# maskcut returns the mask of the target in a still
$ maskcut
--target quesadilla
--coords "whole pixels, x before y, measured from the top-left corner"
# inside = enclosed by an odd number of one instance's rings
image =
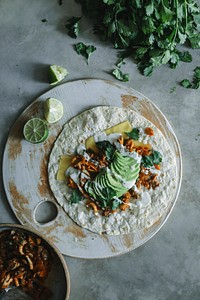
[[[165,138],[159,129],[151,122],[132,110],[111,106],[98,106],[83,112],[73,118],[65,124],[52,149],[49,160],[48,169],[50,187],[57,201],[68,215],[76,224],[97,234],[117,235],[130,233],[143,228],[148,228],[160,218],[172,201],[176,187],[176,163],[174,154]]]

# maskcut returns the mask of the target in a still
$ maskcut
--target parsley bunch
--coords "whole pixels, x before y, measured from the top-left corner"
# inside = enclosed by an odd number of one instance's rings
[[[109,39],[117,49],[126,49],[126,53],[132,56],[137,63],[139,69],[143,74],[147,76],[151,75],[155,67],[168,63],[171,68],[175,68],[181,60],[189,62],[193,59],[188,51],[182,52],[177,49],[177,45],[188,43],[193,48],[200,48],[200,34],[199,30],[200,24],[200,10],[195,0],[119,0],[77,0],[82,6],[84,11],[94,18],[94,28],[95,32],[102,35],[105,39]]]

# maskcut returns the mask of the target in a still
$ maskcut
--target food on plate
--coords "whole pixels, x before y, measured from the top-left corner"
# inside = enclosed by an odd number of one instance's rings
[[[30,142],[35,144],[43,142],[47,139],[49,132],[48,127],[45,121],[46,120],[40,119],[42,118],[34,117],[36,118],[32,118],[26,122],[23,129],[23,133],[26,140]]]
[[[72,219],[80,226],[98,234],[116,235],[129,233],[143,228],[148,228],[160,218],[170,204],[174,195],[176,186],[176,166],[175,157],[165,138],[159,129],[149,121],[132,110],[111,106],[99,106],[88,110],[76,116],[65,124],[61,133],[56,140],[50,155],[48,170],[50,186],[58,202]]]
[[[50,290],[45,284],[45,280],[46,280],[51,269],[52,261],[52,256],[50,252],[44,243],[41,238],[37,237],[21,231],[11,229],[13,230],[5,230],[0,233],[0,291],[7,289],[10,287],[16,287],[20,288],[35,300],[42,300],[51,299],[52,292]]]
[[[63,106],[62,102],[55,98],[51,98],[51,97],[47,99],[46,100],[44,103],[44,114],[45,118],[48,123],[54,123],[58,121],[62,118],[63,114]]]
[[[54,85],[62,81],[69,73],[68,73],[67,69],[57,65],[54,64],[50,66],[49,72],[49,76],[50,84],[53,85]]]

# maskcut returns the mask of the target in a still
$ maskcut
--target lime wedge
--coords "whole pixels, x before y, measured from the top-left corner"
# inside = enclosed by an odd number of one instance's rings
[[[30,142],[35,144],[38,143],[44,142],[47,138],[49,133],[47,125],[45,121],[39,118],[32,118],[24,125],[23,132],[25,139]]]
[[[55,98],[48,98],[44,103],[44,113],[45,119],[46,119],[48,123],[54,123],[61,119],[61,118],[63,115],[63,105],[60,101]]]
[[[49,74],[50,84],[53,85],[54,85],[63,80],[68,73],[67,69],[64,68],[60,66],[56,65],[51,65],[50,67]]]

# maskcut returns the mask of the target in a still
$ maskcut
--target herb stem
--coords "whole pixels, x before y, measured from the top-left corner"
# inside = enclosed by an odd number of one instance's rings
[[[178,0],[175,0],[176,14],[176,23],[175,32],[171,45],[172,47],[175,42],[177,36],[178,28],[178,22],[179,24],[178,17]]]
[[[184,1],[185,15],[185,34],[187,31],[187,26],[188,20],[187,7],[187,1],[185,0]]]

